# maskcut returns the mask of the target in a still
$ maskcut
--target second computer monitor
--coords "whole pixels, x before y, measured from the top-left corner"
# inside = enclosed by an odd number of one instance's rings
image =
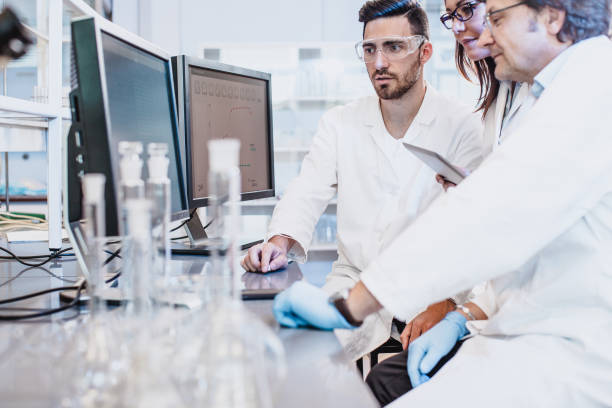
[[[188,198],[191,209],[208,205],[208,172],[209,164],[208,141],[212,139],[232,138],[240,140],[241,197],[243,201],[274,196],[274,178],[270,74],[260,72],[185,56],[180,56],[173,59],[179,119],[179,126],[184,133]]]

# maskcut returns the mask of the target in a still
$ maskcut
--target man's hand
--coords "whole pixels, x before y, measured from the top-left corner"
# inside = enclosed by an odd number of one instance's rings
[[[442,358],[450,352],[460,338],[469,333],[466,327],[466,318],[460,313],[454,311],[447,314],[445,318],[411,344],[408,349],[407,366],[408,373],[412,386],[416,387],[429,380],[428,375]]]
[[[313,326],[322,330],[345,329],[351,329],[356,328],[349,324],[333,304],[328,303],[329,296],[325,291],[317,287],[302,281],[298,281],[286,290],[278,294],[275,298],[273,308],[274,315],[276,319],[281,325],[292,328]]]
[[[287,237],[281,236],[273,236],[268,242],[256,245],[250,248],[241,262],[241,266],[247,271],[252,272],[261,272],[265,273],[286,267],[288,264],[287,253],[289,249],[295,241]]]
[[[418,315],[406,325],[400,336],[401,343],[404,350],[416,339],[435,325],[445,317],[447,313],[455,309],[455,304],[449,300],[444,300],[444,301],[430,305],[426,310]]]
[[[441,184],[444,189],[445,192],[449,189],[447,188],[456,187],[456,186],[457,185],[447,180],[442,176],[438,174],[436,174],[436,181],[440,184]]]

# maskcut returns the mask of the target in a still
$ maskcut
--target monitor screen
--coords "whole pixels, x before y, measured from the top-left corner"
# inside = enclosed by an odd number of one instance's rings
[[[270,153],[270,142],[269,81],[263,79],[198,67],[189,66],[189,82],[186,86],[190,96],[188,104],[190,115],[190,144],[191,172],[191,201],[208,197],[208,175],[209,161],[207,144],[210,139],[233,138],[241,141],[240,155],[241,193],[253,193],[273,189]]]
[[[110,117],[110,148],[117,153],[119,141],[139,141],[143,143],[144,150],[143,158],[146,164],[146,155],[147,144],[152,142],[167,143],[169,150],[168,154],[170,162],[168,173],[171,185],[171,211],[175,213],[185,209],[186,205],[183,200],[181,185],[182,181],[179,175],[179,160],[175,122],[170,66],[166,60],[146,52],[103,31],[102,40],[108,106]],[[143,179],[147,180],[148,172],[146,165],[143,168]]]

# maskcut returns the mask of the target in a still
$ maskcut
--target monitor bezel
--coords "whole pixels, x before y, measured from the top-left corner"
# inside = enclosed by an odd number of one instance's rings
[[[71,26],[71,37],[86,35],[86,39],[77,43],[73,42],[73,57],[77,65],[72,75],[76,75],[78,79],[77,87],[71,91],[71,113],[73,121],[70,130],[66,136],[66,149],[64,149],[64,185],[63,192],[64,222],[71,242],[75,248],[78,262],[85,277],[89,278],[87,267],[84,257],[88,252],[82,229],[83,220],[80,175],[87,173],[104,173],[107,180],[106,199],[106,236],[110,238],[121,234],[118,159],[112,149],[110,135],[111,129],[102,44],[102,31],[139,49],[163,60],[168,67],[169,95],[172,114],[176,160],[180,164],[177,175],[181,197],[181,210],[171,213],[172,221],[181,221],[189,219],[189,212],[184,173],[184,162],[181,158],[180,131],[178,124],[171,58],[167,52],[120,27],[100,17],[85,16],[73,19]],[[100,164],[109,157],[110,165]],[[96,97],[102,100],[102,104],[95,102]],[[89,134],[89,137],[81,139],[83,134]],[[71,139],[77,139],[83,141],[78,143]],[[94,154],[98,149],[102,154]],[[76,194],[80,196],[74,200]],[[108,220],[109,216],[115,220]]]
[[[266,81],[267,122],[269,169],[269,188],[251,192],[241,192],[241,201],[245,201],[271,197],[275,197],[274,152],[273,135],[271,74],[263,72],[185,55],[174,57],[176,61],[175,85],[177,89],[177,99],[179,107],[179,126],[182,133],[182,141],[184,145],[185,169],[188,201],[190,209],[208,206],[208,197],[200,198],[194,198],[193,187],[193,178],[191,148],[191,135],[190,74],[190,67],[210,70],[222,73],[238,75],[243,77]]]
[[[174,131],[173,138],[175,147],[176,161],[180,165],[177,174],[181,196],[181,207],[185,209],[171,213],[171,221],[182,221],[189,218],[189,210],[181,155],[180,132],[178,128],[177,112],[171,55],[159,47],[107,20],[99,17],[86,17],[73,20],[75,22],[81,20],[89,20],[93,22],[96,39],[96,53],[98,61],[104,116],[106,125],[105,132],[109,149],[112,176],[114,181],[115,203],[119,218],[120,192],[119,156],[113,152],[111,135],[112,127],[110,115],[108,95],[102,38],[103,33],[111,36],[118,40],[133,46],[138,49],[162,60],[168,69],[167,79],[171,94],[169,95],[172,121]]]

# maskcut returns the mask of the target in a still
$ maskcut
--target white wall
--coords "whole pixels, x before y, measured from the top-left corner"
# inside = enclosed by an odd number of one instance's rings
[[[114,1],[113,18],[114,22],[134,33],[139,33],[139,0],[121,0],[119,1]]]
[[[364,0],[243,0],[235,1],[203,0],[115,0],[114,19],[116,23],[160,46],[173,54],[183,53],[202,56],[202,44],[225,42],[233,43],[242,42],[307,42],[330,41],[356,41],[361,35],[361,25],[357,20],[358,11]]]
[[[204,45],[227,43],[255,43],[259,45],[276,42],[288,44],[331,42],[357,42],[362,36],[362,24],[358,22],[358,11],[366,0],[115,0],[114,21],[131,31],[158,45],[172,54],[184,54],[202,57]],[[456,97],[474,107],[478,88],[459,77],[454,65],[453,52],[455,42],[451,33],[442,27],[438,20],[442,0],[420,0],[428,12],[431,29],[431,38],[434,45],[434,56],[425,69],[425,76],[433,85],[449,95]]]

